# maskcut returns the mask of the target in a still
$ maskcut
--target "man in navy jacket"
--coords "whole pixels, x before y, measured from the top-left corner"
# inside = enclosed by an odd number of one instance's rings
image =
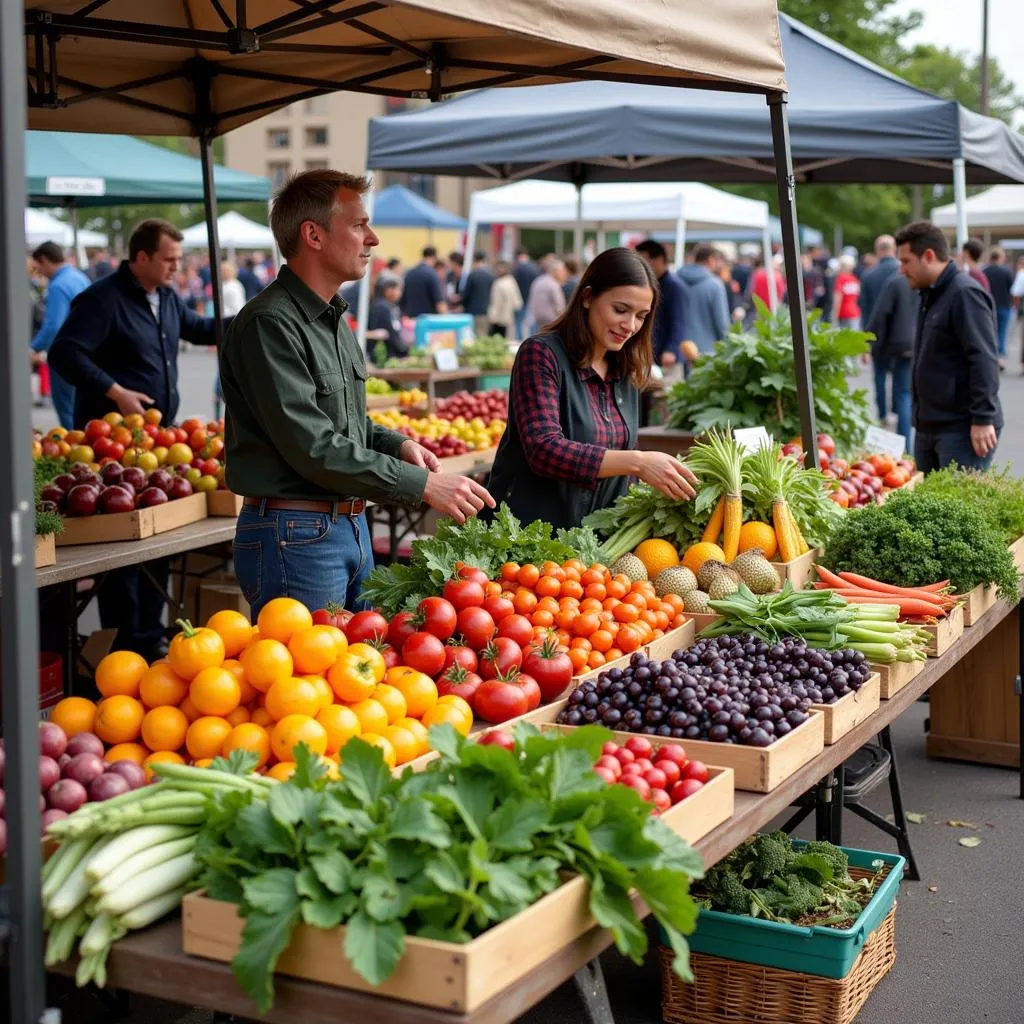
[[[93,284],[77,297],[48,354],[48,362],[76,391],[74,421],[76,428],[115,410],[126,416],[155,406],[162,414],[164,423],[173,423],[179,407],[177,356],[180,338],[202,345],[215,344],[214,322],[189,310],[170,284],[180,265],[182,234],[172,225],[159,219],[140,222],[130,237],[128,258],[115,273]],[[162,618],[169,563],[164,559],[148,563],[149,579],[136,566],[108,573],[97,595],[102,627],[118,629],[117,648],[134,650],[151,660],[166,649]]]

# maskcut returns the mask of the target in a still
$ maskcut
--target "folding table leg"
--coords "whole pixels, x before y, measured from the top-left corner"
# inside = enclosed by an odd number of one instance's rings
[[[599,959],[595,957],[574,974],[574,983],[583,1004],[589,1024],[615,1024]]]

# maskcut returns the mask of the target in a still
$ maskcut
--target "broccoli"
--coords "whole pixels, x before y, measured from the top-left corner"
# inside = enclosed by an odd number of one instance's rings
[[[737,873],[723,866],[712,869],[707,875],[706,884],[710,894],[713,908],[735,914],[748,914],[750,910],[750,901],[749,894]]]
[[[824,896],[823,889],[797,874],[791,874],[773,881],[774,886],[786,895],[785,902],[779,905],[785,910],[786,916],[791,919],[796,919],[815,910],[821,906]]]
[[[822,841],[808,843],[803,852],[822,856],[832,865],[835,882],[849,881],[849,862],[847,854],[842,850],[830,843]]]
[[[760,835],[755,841],[754,846],[756,854],[756,868],[762,879],[769,880],[774,876],[786,873],[787,867],[793,855],[791,840],[784,832],[778,832],[771,834]]]

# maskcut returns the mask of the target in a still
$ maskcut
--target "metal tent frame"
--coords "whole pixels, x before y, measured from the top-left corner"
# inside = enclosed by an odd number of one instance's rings
[[[673,85],[764,94],[770,110],[787,275],[799,281],[795,183],[787,124],[785,84],[772,0],[728,0],[713,7],[685,0],[673,22],[659,1],[633,0],[630,22],[622,23],[615,0],[449,0],[442,11],[433,0],[274,0],[261,0],[260,8],[278,15],[253,25],[246,0],[147,0],[144,13],[166,21],[142,22],[128,0],[0,0],[0,57],[3,79],[0,107],[0,348],[6,390],[0,420],[9,437],[19,438],[31,421],[24,352],[27,294],[23,284],[24,135],[27,109],[31,128],[189,134],[200,140],[215,316],[221,316],[216,197],[213,187],[213,138],[282,105],[340,90],[436,100],[455,92],[505,85],[598,80]],[[0,466],[0,552],[3,716],[6,732],[9,914],[0,924],[0,938],[8,940],[12,1020],[27,1024],[53,1018],[45,1010],[38,799],[37,616],[33,558],[34,517],[29,446],[16,443]],[[802,288],[789,294],[802,429],[807,437],[815,433]],[[729,24],[727,42],[714,29]]]

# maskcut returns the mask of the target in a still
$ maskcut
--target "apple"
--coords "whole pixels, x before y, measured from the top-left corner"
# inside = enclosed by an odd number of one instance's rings
[[[66,498],[67,515],[74,517],[86,517],[96,515],[100,493],[99,488],[91,484],[78,484],[69,491]]]
[[[167,470],[161,468],[153,471],[148,478],[148,484],[149,488],[157,488],[165,492],[169,490],[175,478],[173,474]]]
[[[167,493],[169,500],[176,500],[190,496],[194,493],[193,485],[187,479],[179,476],[174,479],[168,489]]]
[[[40,500],[50,502],[54,504],[59,508],[64,504],[66,497],[66,492],[54,484],[49,484],[41,489],[40,494]]]
[[[206,493],[218,490],[218,483],[215,476],[203,475],[195,486],[196,491]]]
[[[142,491],[138,496],[136,500],[136,507],[141,508],[152,507],[166,503],[169,501],[167,492],[156,486],[149,486]]]
[[[109,462],[102,467],[100,474],[100,478],[105,485],[110,486],[119,484],[123,480],[124,468],[119,463],[113,462]]]
[[[116,484],[105,489],[99,496],[99,506],[102,513],[113,514],[134,511],[134,494]]]
[[[835,441],[828,433],[818,433],[816,437],[818,449],[823,451],[831,458],[835,453]]]
[[[129,484],[137,491],[143,490],[147,485],[147,475],[144,469],[137,466],[126,468],[122,474],[121,479],[121,484]]]
[[[99,477],[85,463],[76,463],[71,467],[70,474],[77,483],[89,482],[99,484]]]
[[[59,488],[66,493],[79,482],[75,476],[70,473],[59,474],[50,484]]]
[[[515,745],[515,741],[511,734],[503,730],[498,729],[494,729],[489,731],[479,738],[477,742],[482,745],[496,745],[510,751],[514,750]]]

